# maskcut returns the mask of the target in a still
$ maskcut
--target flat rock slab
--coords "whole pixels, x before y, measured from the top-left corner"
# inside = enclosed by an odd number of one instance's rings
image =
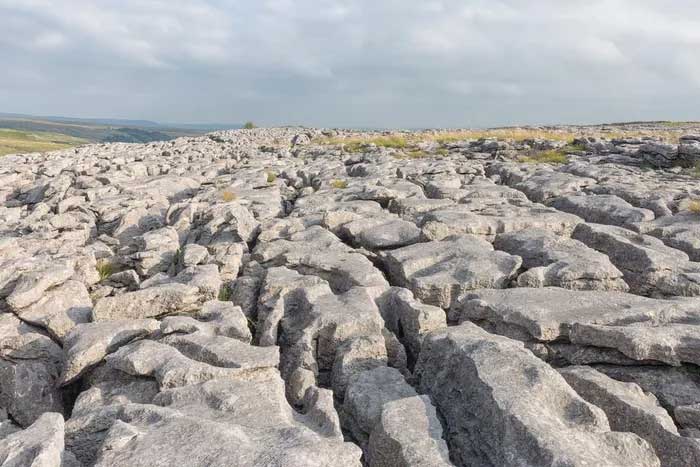
[[[93,307],[93,321],[101,321],[131,319],[143,319],[163,316],[175,313],[185,313],[194,311],[203,299],[200,295],[197,287],[180,284],[164,284],[112,297],[101,298]]]
[[[576,290],[596,290],[627,291],[629,286],[622,280],[623,275],[610,261],[608,257],[571,238],[556,235],[548,231],[539,229],[530,229],[523,231],[498,235],[494,243],[494,248],[523,258],[523,267],[528,270],[518,277],[518,285],[525,287],[538,287],[553,286]]]
[[[430,235],[430,238],[438,240],[451,235],[460,234],[470,234],[480,236],[489,241],[494,239],[497,234],[519,231],[534,228],[538,228],[548,230],[560,235],[570,235],[576,225],[584,221],[580,217],[540,205],[518,200],[500,200],[496,203],[486,202],[476,199],[469,205],[457,205],[428,212],[420,217],[420,223],[425,234]]]
[[[115,351],[123,345],[137,338],[146,336],[160,328],[157,321],[153,319],[145,319],[143,320],[132,320],[110,321],[82,324],[74,328],[67,336],[64,343],[64,350],[66,354],[66,360],[63,372],[58,384],[64,385],[72,382],[81,376],[87,369],[103,360],[105,356]]]
[[[693,296],[700,295],[700,263],[690,262],[687,254],[666,245],[660,240],[652,236],[639,234],[620,227],[586,223],[577,226],[572,237],[607,255],[615,266],[622,271],[631,291],[642,295]]]
[[[646,323],[650,325],[677,320],[682,321],[688,319],[689,315],[697,317],[696,304],[695,300],[681,301],[658,300],[620,292],[574,291],[552,287],[537,289],[522,288],[499,290],[481,290],[465,293],[450,311],[450,320],[457,322],[471,320],[489,323],[496,328],[510,328],[514,333],[518,332],[525,337],[547,342],[568,338],[574,325],[617,325],[621,327],[636,323]]]
[[[572,343],[602,347],[615,348],[627,356],[635,360],[657,361],[678,367],[684,362],[700,365],[700,326],[696,324],[686,324],[672,323],[660,325],[649,323],[621,326],[576,323],[572,326],[569,337]]]
[[[573,214],[593,223],[614,225],[639,230],[638,224],[654,220],[655,216],[653,212],[647,209],[637,208],[621,198],[614,195],[581,195],[579,196],[565,196],[550,200],[547,204],[559,210]]]
[[[645,232],[655,237],[659,238],[667,245],[687,253],[692,261],[700,262],[700,215],[693,213],[679,214],[676,215],[660,217],[649,223],[644,226]]]
[[[382,261],[393,283],[410,289],[418,299],[429,304],[448,308],[458,296],[466,291],[481,288],[505,288],[515,276],[522,263],[520,257],[494,250],[489,243],[474,236],[466,235],[450,237],[443,240],[410,246],[387,252],[382,255]]]
[[[447,430],[446,436],[453,458],[461,465],[515,465],[548,466],[552,465],[659,466],[659,461],[650,445],[635,434],[612,432],[604,412],[581,398],[556,371],[523,348],[522,344],[507,338],[490,334],[470,322],[429,335],[425,343],[416,369],[420,389],[429,394],[444,418]]]
[[[646,393],[636,384],[619,382],[589,367],[571,367],[559,370],[566,380],[583,398],[604,410],[609,419],[611,428],[616,431],[635,433],[650,443],[664,466],[675,467],[690,467],[700,464],[700,440],[681,437],[671,417],[659,404],[654,396]]]

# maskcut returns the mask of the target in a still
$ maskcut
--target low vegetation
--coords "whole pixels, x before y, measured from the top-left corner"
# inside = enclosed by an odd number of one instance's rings
[[[700,215],[700,199],[695,199],[697,200],[692,200],[688,203],[687,208],[688,211],[694,214]]]
[[[237,195],[233,192],[229,190],[225,190],[221,193],[221,197],[223,201],[228,203],[229,202],[236,201],[234,200],[238,199]]]
[[[277,174],[273,172],[267,172],[267,179],[266,177],[267,183],[269,183],[270,184],[275,182],[277,178]]]
[[[115,272],[114,269],[115,269],[113,264],[107,260],[99,260],[96,265],[96,267],[99,277],[100,283],[108,278]]]
[[[44,132],[31,132],[9,129],[0,129],[0,156],[11,154],[21,153],[45,152],[65,149],[87,143],[86,140],[56,133]]]
[[[534,153],[528,156],[526,156],[520,159],[521,162],[530,163],[564,164],[568,162],[568,158],[566,154],[563,150],[549,150]]]
[[[256,128],[256,125],[252,122],[249,121],[244,124],[243,128],[248,130]]]
[[[330,181],[330,186],[335,189],[344,189],[348,187],[348,182],[344,180],[337,179]]]
[[[231,301],[232,297],[232,293],[231,290],[228,285],[223,285],[220,289],[217,297],[219,301],[226,302]]]

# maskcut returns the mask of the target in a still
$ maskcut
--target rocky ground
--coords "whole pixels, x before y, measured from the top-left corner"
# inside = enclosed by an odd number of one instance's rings
[[[700,455],[700,172],[699,127],[662,127],[677,135],[666,142],[642,136],[590,137],[590,128],[554,128],[545,131],[578,134],[578,139],[475,139],[433,132],[387,135],[286,128],[232,131],[164,143],[93,145],[53,153],[9,156],[0,159],[0,459],[3,466],[615,466],[699,466]],[[633,125],[631,130],[654,134],[654,125]]]

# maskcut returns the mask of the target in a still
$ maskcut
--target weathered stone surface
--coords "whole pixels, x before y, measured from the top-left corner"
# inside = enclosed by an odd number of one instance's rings
[[[589,367],[571,367],[560,370],[560,372],[577,393],[589,402],[599,407],[605,411],[612,429],[616,431],[635,433],[650,443],[664,466],[694,466],[700,464],[700,440],[682,438],[668,412],[661,408],[653,395],[644,393],[640,387],[632,383],[624,383],[616,381]]]
[[[23,323],[10,313],[0,314],[0,405],[20,426],[27,427],[36,421],[43,413],[50,412],[64,413],[63,397],[56,384],[63,365],[63,353],[60,347],[48,337],[35,328]]]
[[[12,467],[30,466],[35,467],[69,467],[77,464],[71,463],[71,454],[64,452],[64,423],[63,418],[60,414],[52,413],[46,413],[40,417],[30,426],[25,430],[11,434],[0,440],[0,462],[3,466]]]
[[[455,461],[463,465],[597,465],[620,466],[660,465],[649,443],[632,434],[611,432],[606,416],[601,410],[585,401],[572,390],[557,372],[523,348],[522,344],[504,337],[494,336],[469,323],[431,334],[426,341],[416,368],[421,390],[429,394],[444,417],[447,427],[446,437]]]
[[[637,323],[646,323],[650,326],[660,323],[686,319],[688,315],[680,308],[681,302],[658,300],[617,292],[582,292],[550,287],[534,290],[526,289],[486,290],[473,291],[464,295],[450,311],[450,319],[459,323],[468,320],[491,323],[496,329],[502,326],[516,330],[540,341],[553,341],[569,337],[572,327],[578,324],[591,325],[622,326]],[[691,313],[694,302],[685,302]]]
[[[446,314],[441,308],[424,304],[414,298],[413,294],[408,289],[393,287],[376,300],[385,323],[386,328],[399,338],[405,346],[412,362],[417,358],[425,336],[434,330],[446,327]]]
[[[536,229],[529,229],[524,231],[498,235],[494,243],[494,248],[519,256],[524,260],[522,266],[528,270],[519,276],[517,282],[521,287],[542,287],[553,286],[576,290],[608,290],[627,291],[628,287],[622,279],[622,274],[610,261],[606,256],[587,247],[579,241],[556,235],[544,230]]]
[[[677,407],[692,405],[700,403],[700,372],[695,368],[688,367],[650,366],[627,366],[595,365],[597,370],[619,381],[635,383],[645,391],[654,394],[664,408],[673,414]]]
[[[471,140],[468,133],[431,130],[397,133],[287,128],[228,131],[146,144],[99,144],[48,153],[8,155],[0,158],[0,438],[24,434],[46,412],[66,414],[64,465],[244,465],[249,466],[422,465],[656,465],[650,446],[628,433],[612,433],[601,411],[581,400],[552,369],[584,363],[620,381],[634,382],[654,395],[675,421],[684,440],[699,435],[700,374],[696,328],[700,320],[700,278],[697,203],[700,193],[691,168],[698,160],[698,124],[637,124],[500,130],[493,134],[562,134],[555,139],[491,137]],[[449,336],[471,326],[466,342],[448,346]],[[631,408],[635,399],[627,391],[617,399]],[[653,137],[660,128],[674,143]],[[609,135],[629,132],[636,136],[611,139]],[[562,140],[578,134],[572,145]]]
[[[428,212],[420,217],[420,224],[426,237],[433,240],[440,240],[448,236],[458,234],[470,234],[480,236],[490,241],[498,234],[512,232],[534,228],[546,229],[560,235],[570,235],[575,226],[583,220],[575,215],[561,212],[545,206],[516,200],[499,200],[497,203],[475,199],[469,204],[461,204]]]
[[[151,319],[142,320],[125,320],[100,322],[77,325],[66,337],[64,344],[64,349],[66,356],[63,372],[58,383],[64,385],[76,380],[87,369],[103,360],[105,356],[115,351],[121,346],[130,342],[135,339],[146,336],[159,328],[158,321]]]
[[[548,205],[565,212],[572,213],[592,223],[615,225],[638,230],[638,223],[653,221],[655,216],[653,212],[647,209],[636,208],[629,203],[614,195],[587,195],[583,196],[568,196],[556,198],[549,201]]]
[[[70,280],[45,292],[41,298],[27,307],[14,310],[16,315],[25,322],[44,328],[53,336],[60,341],[78,324],[85,323],[90,320],[92,308],[92,302],[87,289],[83,283],[75,280]]]
[[[369,437],[381,419],[383,409],[386,403],[397,400],[417,396],[416,392],[405,380],[402,374],[395,369],[384,366],[360,373],[350,384],[346,393],[343,408],[346,426],[364,449],[366,449]]]
[[[688,255],[683,252],[664,245],[662,241],[654,237],[638,234],[624,228],[597,224],[579,224],[573,234],[573,238],[581,241],[588,246],[606,254],[615,266],[623,272],[625,281],[633,292],[646,295],[668,295],[693,296],[700,295],[700,263],[690,262]]]
[[[372,467],[398,467],[405,466],[428,467],[441,467],[454,465],[449,461],[449,454],[446,443],[442,438],[442,427],[435,410],[427,396],[415,396],[384,403],[381,417],[370,435],[368,450],[368,464]],[[411,420],[407,425],[406,420]]]
[[[572,326],[569,337],[573,343],[603,347],[615,348],[630,358],[637,360],[649,360],[662,362],[678,367],[683,361],[700,365],[700,329],[697,324],[682,324],[674,323],[659,325],[655,325],[651,323],[637,323],[624,326],[585,324],[577,323]]]
[[[445,240],[410,246],[384,253],[382,257],[383,262],[393,283],[411,290],[415,296],[426,303],[447,308],[463,292],[479,288],[504,288],[513,279],[522,262],[520,258],[503,252],[495,251],[489,243],[474,236],[465,235],[445,238]]]
[[[660,217],[649,223],[644,226],[644,231],[648,234],[661,239],[667,245],[682,251],[689,255],[690,261],[700,262],[700,230],[697,225],[700,220],[699,215],[692,213],[680,213],[676,215]]]
[[[101,321],[131,319],[141,319],[162,316],[175,313],[185,313],[194,311],[197,307],[198,302],[205,301],[200,297],[198,288],[182,284],[167,284],[155,286],[141,290],[112,297],[101,298],[95,305],[92,312],[93,321]]]
[[[171,388],[200,383],[216,379],[234,379],[252,373],[250,369],[243,366],[220,367],[190,359],[171,346],[145,340],[123,347],[106,357],[107,364],[113,368],[134,376],[154,377],[162,388]],[[204,354],[203,360],[216,361],[216,351],[211,355]],[[268,360],[263,362],[264,368],[274,367],[275,363]],[[253,363],[255,369],[260,368],[257,364]],[[229,342],[238,342],[233,339]]]

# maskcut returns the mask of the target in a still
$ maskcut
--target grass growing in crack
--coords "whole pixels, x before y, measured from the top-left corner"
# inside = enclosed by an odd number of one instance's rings
[[[104,281],[112,275],[115,271],[114,265],[110,262],[106,260],[99,260],[96,265],[96,269],[98,273],[100,282]]]
[[[348,186],[348,182],[344,180],[336,179],[337,180],[333,180],[330,182],[330,186],[335,189],[346,189]]]
[[[267,183],[271,183],[270,184],[275,182],[277,178],[277,174],[273,172],[267,172]]]
[[[537,163],[560,164],[564,164],[568,162],[568,159],[565,153],[561,150],[549,150],[547,151],[538,152],[528,156],[522,157],[519,161],[526,163]]]
[[[225,285],[220,288],[218,295],[218,300],[224,302],[226,302],[231,301],[232,297],[232,292],[230,288],[226,285]]]

